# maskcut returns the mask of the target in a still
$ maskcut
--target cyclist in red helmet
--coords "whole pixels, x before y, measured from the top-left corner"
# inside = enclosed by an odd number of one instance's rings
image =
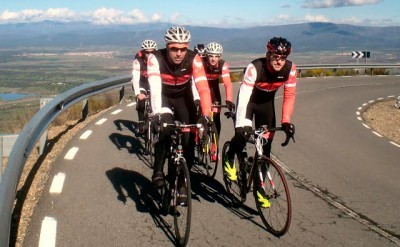
[[[288,56],[291,52],[291,43],[284,38],[280,37],[274,37],[267,42],[266,49],[266,56],[252,61],[245,70],[241,85],[239,91],[237,101],[237,107],[235,123],[235,134],[231,141],[230,149],[225,160],[227,161],[224,165],[224,171],[231,180],[237,180],[237,175],[234,160],[234,154],[240,153],[243,149],[248,138],[248,134],[251,130],[253,125],[253,117],[255,129],[265,125],[272,128],[276,126],[276,119],[274,103],[275,95],[278,89],[283,86],[284,90],[283,95],[282,115],[281,124],[285,131],[294,134],[294,125],[290,123],[291,118],[294,108],[297,76],[296,65],[287,59]],[[263,146],[265,156],[270,157],[271,145],[274,134],[272,132],[268,138],[268,143]],[[260,192],[259,202],[261,206],[268,205],[268,199]]]
[[[192,83],[194,83],[200,97],[203,120],[208,122],[211,110],[211,99],[210,92],[201,59],[195,52],[188,49],[191,38],[190,32],[183,27],[171,27],[165,34],[166,48],[158,50],[149,56],[148,65],[148,72],[150,88],[152,112],[155,114],[154,119],[153,126],[157,127],[163,123],[174,123],[174,120],[187,124],[192,124],[197,122],[196,106],[195,106],[192,89]],[[152,182],[158,187],[163,187],[165,183],[163,171],[163,168],[167,152],[171,144],[171,137],[172,131],[169,126],[161,130],[159,137],[159,141],[155,143],[154,172],[153,171]],[[190,169],[194,159],[194,136],[186,132],[183,137],[183,144],[184,154],[187,164]],[[186,191],[179,191],[179,195],[178,200],[185,201]],[[185,190],[185,186],[181,186],[179,190]]]
[[[136,98],[136,108],[138,115],[139,124],[138,133],[143,134],[144,130],[144,122],[145,100],[146,96],[149,89],[149,85],[147,73],[147,61],[149,54],[157,50],[157,45],[155,41],[151,40],[144,40],[141,47],[142,49],[135,56],[132,66],[132,80],[131,80],[134,91]]]

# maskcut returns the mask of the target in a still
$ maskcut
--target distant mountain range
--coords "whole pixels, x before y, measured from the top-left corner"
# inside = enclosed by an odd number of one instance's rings
[[[263,26],[247,28],[220,28],[193,26],[187,26],[192,35],[192,45],[199,43],[205,43],[216,41],[222,43],[225,51],[244,52],[265,52],[265,42],[273,36],[286,37],[292,44],[295,50],[299,52],[344,50],[348,51],[355,50],[400,50],[400,26],[383,27],[358,26],[341,24],[315,22],[309,23],[274,26]],[[97,45],[109,45],[129,47],[138,47],[144,39],[154,39],[160,47],[164,46],[163,36],[166,30],[174,24],[168,23],[161,23],[126,25],[109,25],[105,26],[95,25],[88,22],[73,22],[65,23],[49,21],[34,23],[0,24],[0,48],[23,46],[52,47],[57,46],[73,48]]]

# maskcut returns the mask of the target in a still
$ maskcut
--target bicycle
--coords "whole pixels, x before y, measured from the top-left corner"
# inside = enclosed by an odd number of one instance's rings
[[[254,156],[247,159],[247,148],[245,147],[241,154],[235,154],[235,163],[240,165],[236,166],[238,176],[236,181],[230,181],[225,171],[223,174],[223,178],[227,192],[230,196],[233,203],[242,204],[246,201],[246,196],[253,188],[253,195],[256,201],[257,209],[264,224],[269,231],[276,236],[282,236],[288,231],[291,221],[291,216],[292,212],[290,195],[288,186],[284,174],[275,161],[263,155],[263,150],[262,146],[266,144],[267,139],[263,137],[266,133],[274,131],[283,131],[281,127],[268,129],[266,125],[250,132],[250,139],[246,142],[255,146],[256,150]],[[267,196],[269,203],[269,207],[264,207],[259,204],[258,199],[258,193],[262,193]],[[230,145],[230,141],[226,141],[222,149],[223,163],[225,163]],[[285,132],[286,136],[286,140],[281,145],[286,147],[291,137],[294,142],[294,138]]]
[[[171,136],[172,140],[172,144],[168,154],[168,165],[166,178],[164,187],[160,189],[161,199],[161,208],[164,215],[171,214],[174,218],[175,238],[177,246],[186,246],[189,239],[191,220],[192,205],[191,198],[191,187],[189,170],[185,159],[183,155],[182,140],[182,134],[188,130],[192,131],[196,130],[202,126],[199,124],[183,124],[177,121],[173,124],[163,123],[164,128],[169,126],[173,128],[174,134]],[[183,182],[187,192],[187,202],[182,204],[177,203],[178,195],[178,184]]]
[[[213,130],[213,111],[211,117],[211,122],[209,122],[205,129],[206,133],[205,138],[199,138],[204,135],[200,132],[196,137],[196,151],[197,161],[200,166],[205,170],[208,177],[214,178],[216,174],[219,160],[218,133],[216,133],[216,130]],[[227,105],[221,105],[220,106],[218,102],[212,105],[213,108],[228,108]]]
[[[150,165],[152,168],[154,161],[154,146],[156,135],[152,130],[151,126],[153,117],[152,112],[151,104],[150,103],[150,91],[147,91],[147,94],[145,100],[144,124],[144,154],[150,156]]]

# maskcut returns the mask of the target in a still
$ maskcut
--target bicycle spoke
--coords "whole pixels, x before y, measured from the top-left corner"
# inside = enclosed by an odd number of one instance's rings
[[[237,171],[236,171],[238,175],[236,181],[232,181],[229,179],[227,174],[223,168],[223,178],[225,185],[226,190],[227,192],[230,196],[233,204],[241,204],[245,201],[246,197],[246,193],[244,186],[245,186],[245,182],[239,172],[239,159],[238,161],[236,154],[235,157],[235,166]],[[222,152],[222,167],[224,167],[224,165],[226,160],[228,149],[229,151],[230,142],[226,142],[223,147]]]
[[[267,159],[259,161],[258,165],[261,169],[262,176],[261,181],[258,175],[254,182],[254,194],[256,201],[258,211],[263,222],[269,231],[276,236],[280,236],[286,233],[289,228],[291,217],[291,205],[290,196],[286,180],[283,173],[276,163]],[[269,207],[263,207],[259,201],[259,195],[256,193],[261,191],[259,190],[264,190],[264,194],[268,199]]]

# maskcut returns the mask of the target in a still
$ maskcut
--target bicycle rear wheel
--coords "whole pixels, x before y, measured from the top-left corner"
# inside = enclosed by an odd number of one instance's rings
[[[151,169],[153,167],[154,157],[154,135],[152,132],[151,127],[151,123],[150,121],[146,121],[145,144],[145,155],[149,155],[150,159],[150,165]]]
[[[189,239],[191,223],[192,202],[191,201],[191,189],[190,176],[188,168],[185,159],[180,159],[176,162],[180,162],[177,169],[177,178],[175,182],[175,189],[173,195],[173,204],[172,213],[174,218],[175,238],[177,246],[186,246]],[[182,183],[183,182],[187,192],[187,204],[177,204],[178,193],[178,189],[179,179],[183,179]]]
[[[292,208],[291,207],[291,200],[288,186],[284,174],[278,165],[272,160],[264,156],[257,159],[256,162],[254,172],[253,194],[256,201],[257,209],[264,224],[269,231],[276,236],[282,236],[288,231],[291,221]],[[267,197],[269,202],[269,207],[261,206],[258,200],[257,192],[259,192]]]
[[[245,182],[243,179],[243,177],[239,171],[240,171],[240,162],[236,154],[235,155],[234,162],[236,170],[237,178],[237,180],[233,181],[229,179],[228,174],[225,170],[225,165],[227,161],[227,153],[230,147],[230,141],[226,141],[224,145],[222,151],[222,160],[223,178],[225,185],[226,190],[227,192],[230,196],[233,204],[242,204],[245,200],[246,199]]]
[[[201,143],[201,144],[198,148],[197,146],[198,152],[198,156],[197,154],[198,159],[199,169],[200,169],[209,177],[214,178],[216,174],[218,163],[218,153],[214,154],[216,159],[213,159],[212,146],[212,141],[211,136],[207,136],[207,140]]]

